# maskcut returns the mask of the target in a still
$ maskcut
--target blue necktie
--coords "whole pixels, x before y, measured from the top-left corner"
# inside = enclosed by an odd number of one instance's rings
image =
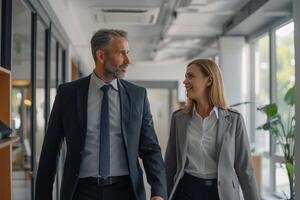
[[[110,171],[110,147],[109,122],[109,105],[108,92],[111,86],[112,85],[104,85],[101,89],[103,92],[103,96],[101,108],[100,129],[100,136],[99,157],[99,175],[104,178],[108,178]]]

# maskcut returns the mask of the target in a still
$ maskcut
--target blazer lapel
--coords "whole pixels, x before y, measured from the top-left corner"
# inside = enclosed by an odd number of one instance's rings
[[[118,85],[120,101],[121,117],[121,128],[125,145],[126,149],[128,149],[128,135],[126,125],[130,122],[131,110],[131,104],[129,91],[125,84],[124,85],[120,79],[118,79]]]
[[[79,120],[80,134],[80,141],[81,147],[83,147],[86,135],[87,127],[87,107],[88,95],[90,79],[90,75],[82,80],[78,86],[76,90],[77,108],[77,112]]]
[[[216,160],[218,163],[219,159],[221,150],[227,133],[229,128],[231,125],[230,118],[229,114],[227,110],[221,109],[219,108],[218,110],[219,112],[218,127],[216,141]]]
[[[177,132],[176,130],[178,140],[179,148],[179,158],[182,158],[177,160],[181,161],[182,167],[185,165],[187,150],[187,137],[188,139],[187,132],[187,126],[190,118],[191,118],[189,114],[187,113],[181,113],[180,117],[179,115],[176,122],[177,128]]]

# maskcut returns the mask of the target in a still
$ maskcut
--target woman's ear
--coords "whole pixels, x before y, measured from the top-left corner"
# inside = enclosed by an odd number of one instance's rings
[[[208,78],[207,87],[208,87],[212,85],[212,78],[210,77]]]

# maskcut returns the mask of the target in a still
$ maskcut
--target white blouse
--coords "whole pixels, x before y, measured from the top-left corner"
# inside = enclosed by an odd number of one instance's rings
[[[206,179],[212,179],[217,178],[216,150],[216,141],[218,114],[218,108],[214,107],[208,116],[204,119],[199,115],[195,109],[194,109],[192,118],[189,120],[187,128],[188,141],[187,150],[187,160],[185,168],[185,172],[196,177]]]

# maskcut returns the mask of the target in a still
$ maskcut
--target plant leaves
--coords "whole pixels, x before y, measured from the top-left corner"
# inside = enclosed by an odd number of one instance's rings
[[[290,175],[294,176],[295,172],[294,169],[294,165],[292,163],[288,162],[284,163],[286,164],[286,167],[289,174]]]
[[[295,105],[295,86],[294,86],[290,88],[285,95],[284,100],[288,105],[293,106]]]
[[[252,104],[256,104],[256,102],[252,101],[244,101],[246,102],[241,102],[234,104],[230,105],[229,107],[233,108],[234,107],[240,106],[241,105]]]
[[[278,109],[277,110],[277,105],[274,103],[270,104],[269,104],[258,107],[257,110],[262,112],[266,114],[268,119],[269,119],[274,116],[277,115]]]
[[[268,122],[265,123],[255,129],[259,130],[263,130],[267,131],[271,129],[271,124]]]
[[[287,137],[288,138],[293,138],[294,140],[295,136],[295,133],[293,129],[292,130],[288,132]]]

